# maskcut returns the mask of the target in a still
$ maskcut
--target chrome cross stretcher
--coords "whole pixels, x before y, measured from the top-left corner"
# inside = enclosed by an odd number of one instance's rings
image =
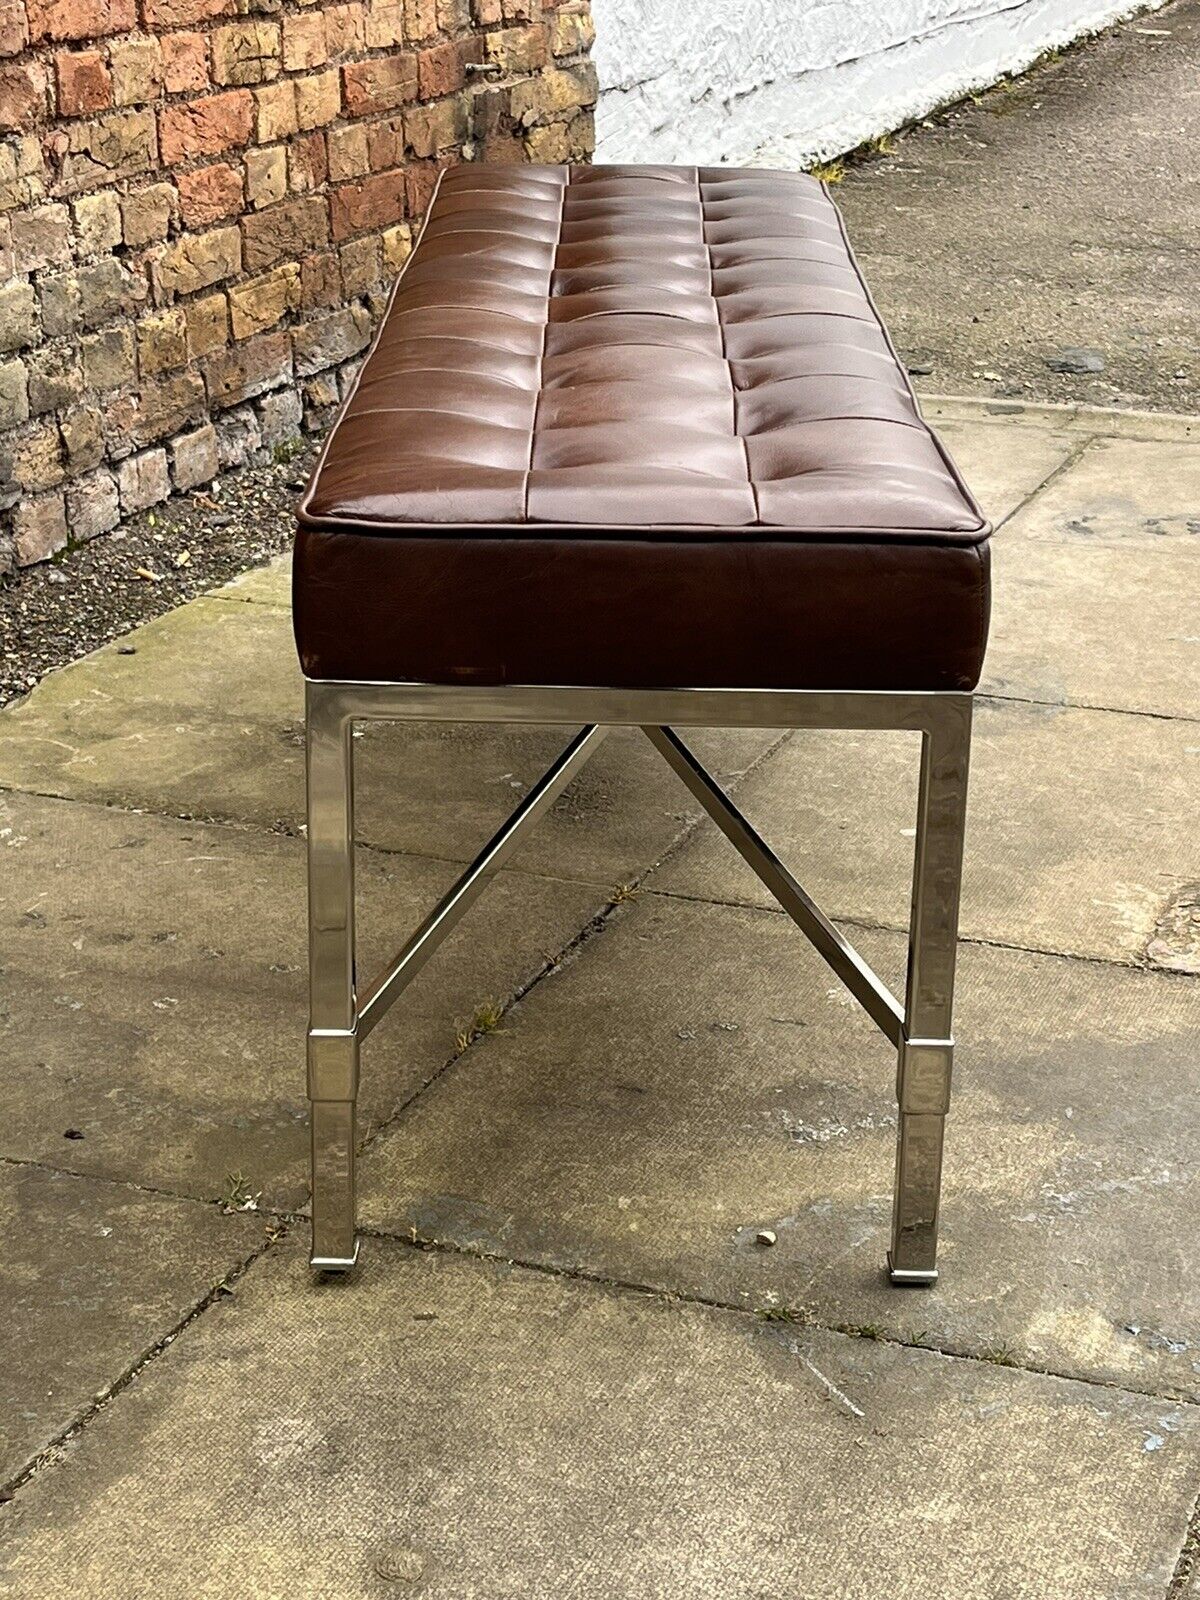
[[[639,727],[897,1051],[898,1137],[889,1269],[893,1283],[919,1285],[935,1282],[942,1153],[953,1057],[952,1010],[972,712],[971,693],[724,689],[602,689],[579,687],[483,687],[311,680],[307,684],[307,754],[310,998],[308,1073],[312,1143],[312,1267],[326,1271],[347,1271],[357,1260],[355,1181],[356,1113],[361,1045],[539,818],[552,806],[614,726]],[[901,1004],[726,796],[677,730],[691,727],[749,727],[918,731],[922,735],[906,991]],[[353,725],[359,719],[582,725],[556,761],[382,971],[362,987],[356,975],[353,833]]]

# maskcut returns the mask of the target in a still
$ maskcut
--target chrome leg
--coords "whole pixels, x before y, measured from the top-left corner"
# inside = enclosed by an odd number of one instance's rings
[[[952,1004],[972,707],[969,693],[683,689],[666,690],[523,686],[488,687],[369,682],[311,682],[307,685],[310,951],[309,1095],[312,1109],[313,1266],[344,1271],[356,1261],[354,1177],[355,1111],[361,1042],[486,884],[523,834],[583,765],[610,726],[640,726],[889,1039],[898,1043],[899,1128],[890,1273],[896,1284],[928,1284],[936,1280],[936,1246],[944,1119],[948,1109],[952,1058]],[[688,726],[907,729],[923,733],[906,1002],[903,1008],[739,813],[667,723]],[[522,804],[358,1001],[355,981],[351,729],[354,718],[586,725]]]
[[[359,1041],[355,977],[352,746],[352,720],[334,693],[321,683],[307,684],[307,746],[310,1021],[308,1035],[308,1072],[312,1149],[312,1267],[334,1271],[350,1269],[358,1256],[355,1229],[355,1105],[358,1081]]]
[[[899,1053],[897,1084],[899,1123],[891,1251],[888,1260],[891,1280],[899,1284],[929,1284],[936,1281],[937,1228],[945,1115],[948,1111],[953,1050],[952,1010],[971,727],[972,700],[965,696],[946,697],[923,734],[904,1027]]]

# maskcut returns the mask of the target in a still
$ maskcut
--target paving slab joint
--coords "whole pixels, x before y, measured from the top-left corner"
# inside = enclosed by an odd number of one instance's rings
[[[169,1329],[142,1352],[43,1448],[0,1485],[0,1498],[11,1500],[34,1476],[51,1469],[62,1460],[65,1447],[79,1435],[187,1330],[213,1306],[230,1293],[237,1282],[269,1251],[285,1238],[288,1230],[285,1224],[229,1270],[200,1297]]]
[[[668,1289],[587,1269],[581,1265],[563,1266],[490,1251],[448,1239],[423,1237],[415,1227],[402,1234],[359,1222],[358,1234],[425,1253],[444,1254],[488,1265],[499,1265],[545,1277],[587,1285],[593,1289],[692,1307],[790,1331],[804,1328],[907,1350],[921,1350],[974,1365],[1007,1367],[1031,1376],[1072,1383],[1123,1395],[1144,1397],[1194,1409],[1200,1408],[1200,1401],[1174,1392],[1124,1385],[1108,1379],[1020,1361],[1006,1346],[974,1351],[922,1338],[905,1339],[857,1324],[822,1321],[804,1309],[751,1307],[680,1289]],[[1200,1569],[1200,1501],[1185,1551]],[[1176,1600],[1174,1590],[1164,1600]]]
[[[1085,433],[1090,438],[1109,436],[1137,437],[1151,441],[1176,442],[1200,438],[1200,417],[1194,414],[1121,407],[1103,407],[1077,403],[1028,402],[981,396],[936,394],[917,391],[922,412],[931,420],[955,420],[1044,425],[1059,430]]]

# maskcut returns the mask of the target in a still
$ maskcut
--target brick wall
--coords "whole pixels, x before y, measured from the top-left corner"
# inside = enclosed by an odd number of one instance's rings
[[[588,0],[143,0],[0,0],[0,570],[10,570],[110,530],[125,516],[328,424],[410,243],[441,166],[464,159],[491,162],[586,160],[591,151],[594,92]]]

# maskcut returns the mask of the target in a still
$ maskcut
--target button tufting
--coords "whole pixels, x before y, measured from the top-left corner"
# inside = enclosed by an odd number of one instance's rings
[[[426,678],[432,681],[657,682],[852,687],[965,688],[977,679],[987,633],[987,526],[940,443],[925,423],[850,251],[838,213],[823,186],[804,174],[718,168],[464,166],[444,172],[418,243],[301,507],[296,576],[297,635],[309,676]]]
[[[715,169],[562,168],[492,169],[465,166],[446,173],[365,371],[331,443],[303,513],[312,524],[564,523],[620,527],[895,531],[979,539],[982,518],[919,413],[846,244],[837,211],[820,185],[803,174]]]

